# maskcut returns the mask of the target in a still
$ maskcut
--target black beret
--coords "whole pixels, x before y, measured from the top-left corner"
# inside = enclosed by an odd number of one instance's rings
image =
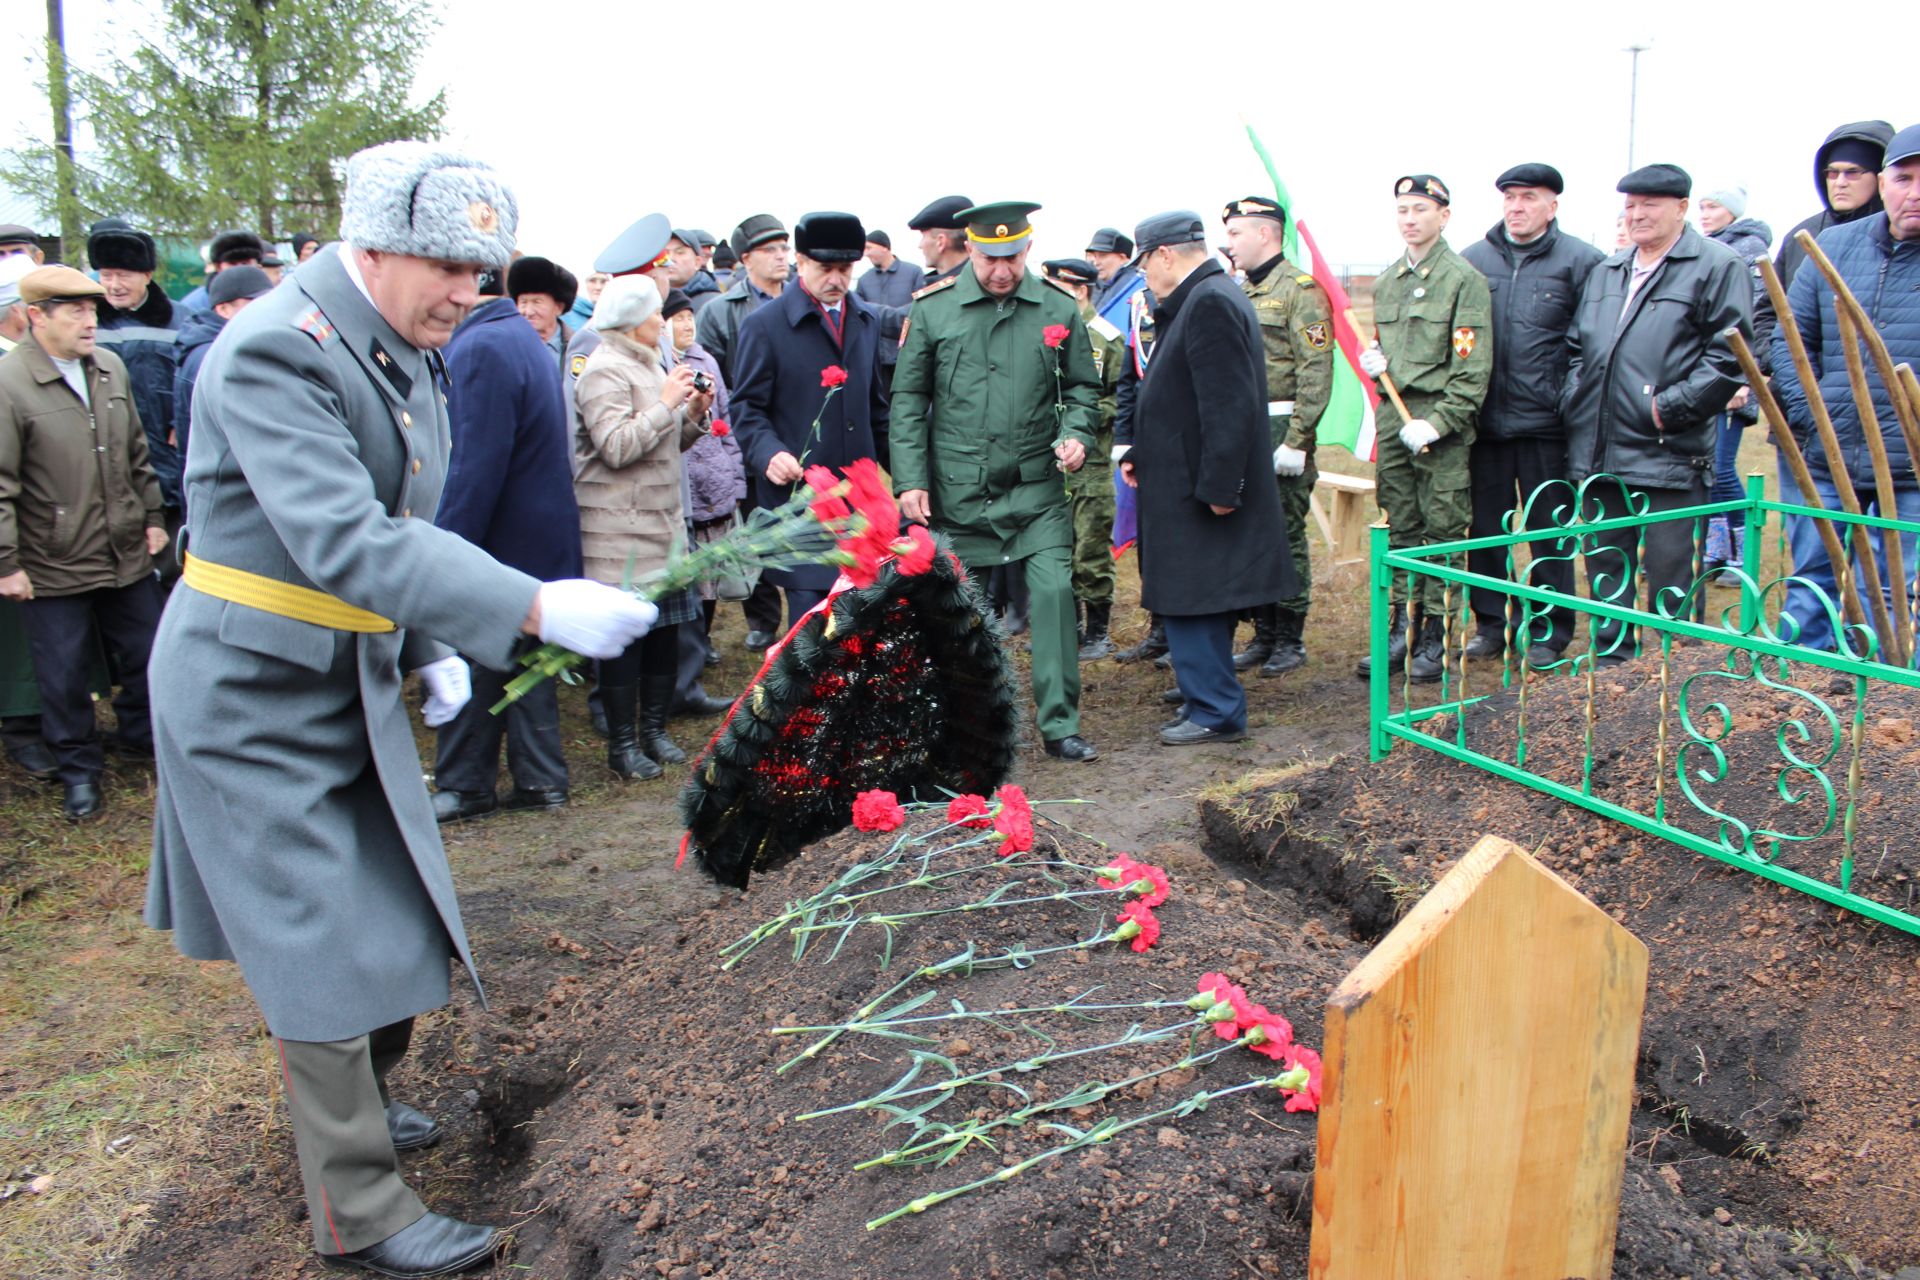
[[[1285,224],[1286,212],[1274,198],[1252,195],[1230,202],[1223,208],[1222,223],[1235,217],[1265,217]]]
[[[243,264],[233,266],[214,276],[207,286],[210,304],[217,305],[244,299],[252,299],[264,295],[274,287],[265,270],[257,266]]]
[[[1130,256],[1134,253],[1134,241],[1117,229],[1104,227],[1097,230],[1091,237],[1085,252],[1117,253]]]
[[[1155,215],[1138,224],[1134,236],[1139,255],[1143,256],[1158,247],[1192,243],[1204,243],[1206,236],[1204,222],[1197,213],[1185,209]]]
[[[124,218],[110,217],[96,222],[90,227],[87,248],[88,261],[95,270],[116,269],[150,273],[157,270],[158,258],[154,240],[148,233],[134,229]]]
[[[665,319],[669,319],[680,312],[689,312],[694,310],[690,297],[680,288],[672,288],[667,294],[662,305],[661,316]]]
[[[879,245],[890,250],[891,242],[889,235],[884,230],[876,229],[871,229],[866,232],[866,242]]]
[[[1097,283],[1098,278],[1096,269],[1085,259],[1069,259],[1047,260],[1043,265],[1043,273],[1049,278],[1070,284],[1091,286]]]
[[[216,235],[211,241],[208,252],[208,262],[215,264],[228,264],[244,262],[257,262],[267,255],[264,241],[256,234],[242,230],[232,230]]]
[[[975,202],[967,196],[952,195],[936,199],[908,221],[909,228],[916,231],[958,229],[964,224],[959,214],[973,207]]]
[[[737,256],[744,257],[747,252],[775,240],[788,238],[789,233],[783,223],[772,215],[763,213],[750,216],[742,221],[730,235],[731,246]]]
[[[1523,163],[1509,169],[1496,178],[1496,189],[1503,191],[1510,186],[1536,187],[1549,189],[1557,195],[1564,192],[1564,182],[1561,173],[1552,166],[1541,163]]]
[[[507,276],[507,294],[517,300],[521,295],[531,293],[544,294],[553,298],[562,311],[570,309],[577,297],[578,289],[577,281],[567,269],[544,257],[528,256],[514,260],[509,266]]]
[[[1394,188],[1395,196],[1416,196],[1429,199],[1444,207],[1450,206],[1450,193],[1445,183],[1435,175],[1429,174],[1404,175],[1396,181]]]
[[[795,226],[793,241],[795,252],[818,262],[829,263],[851,263],[861,261],[867,237],[863,227],[856,215],[842,212],[811,212],[802,216]]]
[[[1636,169],[1621,179],[1615,188],[1619,193],[1671,197],[1685,199],[1691,195],[1691,178],[1686,171],[1674,165],[1656,163]]]

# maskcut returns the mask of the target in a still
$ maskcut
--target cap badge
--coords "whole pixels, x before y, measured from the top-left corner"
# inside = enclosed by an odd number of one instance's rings
[[[1412,179],[1406,178],[1401,180],[1396,189],[1396,194],[1406,194],[1412,191],[1414,186]]]
[[[480,233],[490,235],[497,231],[499,224],[498,212],[486,201],[474,201],[468,207],[467,212],[472,227]]]
[[[1007,224],[1002,223],[996,225],[994,235],[1002,237],[1009,235],[1009,228]]]

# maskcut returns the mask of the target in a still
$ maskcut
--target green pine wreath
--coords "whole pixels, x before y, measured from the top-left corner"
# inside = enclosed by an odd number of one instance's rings
[[[904,799],[942,799],[951,793],[988,794],[1009,776],[1018,739],[1015,695],[1002,645],[978,589],[942,539],[930,569],[904,576],[889,561],[871,586],[846,590],[795,629],[695,763],[681,801],[689,849],[715,881],[745,889],[752,872],[777,866],[850,823],[856,794],[882,788]]]

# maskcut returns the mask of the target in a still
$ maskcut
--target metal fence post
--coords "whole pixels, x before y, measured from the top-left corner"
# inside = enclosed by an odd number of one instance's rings
[[[1370,669],[1369,678],[1370,730],[1370,759],[1377,761],[1384,758],[1391,745],[1384,725],[1390,712],[1388,642],[1392,572],[1386,561],[1389,544],[1389,527],[1382,519],[1369,527],[1370,595],[1369,634]]]
[[[1746,478],[1746,508],[1744,516],[1745,535],[1743,545],[1742,568],[1749,580],[1757,586],[1760,582],[1762,539],[1764,535],[1765,513],[1761,505],[1765,497],[1765,478],[1759,471],[1753,471]],[[1761,619],[1749,615],[1749,610],[1759,611],[1761,607],[1758,592],[1750,603],[1743,591],[1740,619],[1743,630],[1751,632]]]

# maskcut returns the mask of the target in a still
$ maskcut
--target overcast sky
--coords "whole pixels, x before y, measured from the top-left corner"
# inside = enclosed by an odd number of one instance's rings
[[[1078,255],[1092,230],[1184,206],[1213,218],[1229,198],[1272,190],[1242,132],[1243,115],[1268,142],[1302,217],[1335,263],[1381,264],[1399,250],[1391,215],[1393,179],[1411,171],[1438,173],[1456,195],[1448,239],[1457,249],[1483,235],[1499,215],[1493,176],[1515,162],[1545,160],[1566,174],[1562,227],[1609,249],[1627,160],[1630,44],[1641,43],[1636,162],[1673,161],[1693,174],[1696,193],[1739,182],[1776,237],[1817,208],[1811,153],[1834,124],[1863,119],[1920,122],[1911,66],[1914,6],[1896,3],[1528,5],[1049,4],[1004,5],[975,33],[964,5],[802,7],[740,0],[717,6],[451,0],[421,68],[420,85],[449,89],[448,138],[502,169],[521,199],[520,246],[581,269],[627,223],[652,210],[723,236],[745,215],[767,210],[790,223],[808,209],[848,209],[916,257],[905,220],[935,196],[1034,200],[1037,256]],[[10,140],[45,135],[40,6],[12,0],[0,109]],[[142,26],[142,0],[67,0],[70,57],[92,67]]]

